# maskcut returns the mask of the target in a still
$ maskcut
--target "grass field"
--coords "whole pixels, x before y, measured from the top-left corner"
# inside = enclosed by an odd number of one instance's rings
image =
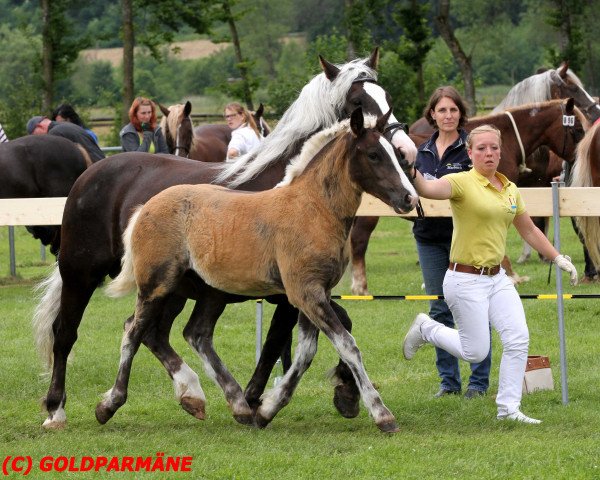
[[[381,434],[363,408],[357,419],[340,418],[332,404],[332,389],[325,376],[337,357],[328,341],[322,337],[318,354],[291,402],[264,431],[237,425],[226,407],[221,391],[205,376],[199,360],[180,336],[190,305],[173,327],[172,343],[199,375],[207,397],[207,418],[203,423],[186,414],[175,402],[172,386],[161,365],[142,347],[134,363],[128,402],[106,426],[97,424],[93,411],[102,393],[112,385],[116,373],[123,320],[133,311],[134,296],[110,301],[101,291],[96,292],[83,319],[68,376],[67,429],[55,432],[43,430],[39,399],[47,392],[48,380],[41,376],[29,326],[35,302],[31,286],[51,268],[39,262],[39,247],[21,228],[17,229],[17,269],[21,279],[9,280],[6,226],[0,231],[0,314],[3,337],[0,404],[0,463],[9,455],[31,456],[34,465],[30,478],[99,478],[298,479],[503,478],[559,479],[600,478],[600,439],[598,346],[600,342],[600,300],[566,300],[565,307],[570,404],[561,404],[556,302],[552,300],[524,300],[531,336],[530,353],[550,355],[556,390],[528,395],[523,398],[523,412],[544,421],[539,427],[495,421],[495,406],[500,348],[495,333],[490,393],[485,397],[467,401],[459,397],[432,399],[438,387],[432,347],[423,348],[412,362],[402,360],[401,340],[416,312],[428,310],[425,301],[342,302],[354,322],[353,333],[361,349],[366,368],[388,406],[396,416],[402,432],[392,435]],[[421,294],[421,280],[409,222],[384,218],[374,234],[367,257],[370,290],[374,294]],[[159,451],[168,456],[192,456],[190,473],[142,472],[40,472],[39,463],[43,457],[155,456]],[[252,372],[254,357],[254,302],[229,306],[216,329],[215,346],[235,376],[244,386]],[[533,279],[519,288],[520,293],[553,293],[553,282],[547,286],[548,266],[535,260],[517,269]],[[583,270],[583,252],[567,220],[563,220],[562,251],[571,255],[578,270]],[[599,293],[600,284],[570,287],[564,275],[567,293]],[[507,246],[512,258],[516,258],[520,245],[513,230]],[[344,278],[334,293],[349,293],[349,278]],[[273,310],[265,306],[265,327]],[[469,369],[462,363],[464,380]]]

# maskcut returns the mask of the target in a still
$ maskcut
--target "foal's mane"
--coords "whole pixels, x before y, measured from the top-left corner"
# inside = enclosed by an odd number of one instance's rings
[[[270,165],[275,162],[299,141],[303,140],[315,132],[336,122],[340,115],[348,92],[354,80],[363,76],[376,80],[377,76],[375,71],[366,65],[369,59],[357,59],[342,65],[337,65],[340,71],[337,77],[332,81],[328,80],[323,72],[315,76],[308,84],[304,86],[298,97],[286,111],[273,131],[266,137],[257,150],[240,157],[233,163],[226,166],[214,182],[219,183],[227,182],[228,186],[235,187],[253,178]]]
[[[285,171],[285,175],[282,181],[277,184],[275,188],[288,185],[296,178],[302,174],[308,165],[324,146],[334,139],[350,132],[350,119],[346,119],[336,123],[327,129],[318,132],[311,137],[305,142],[299,155],[291,159]],[[364,117],[364,128],[373,128],[376,124],[377,120],[376,116],[368,115]]]
[[[168,107],[169,112],[168,116],[163,115],[160,125],[164,135],[167,131],[170,136],[173,143],[177,143],[176,134],[178,125],[182,122],[184,113],[185,105],[183,104],[176,104]],[[193,149],[196,141],[196,137],[192,134],[192,142],[190,147],[190,151]],[[193,126],[192,131],[193,133]]]
[[[552,79],[553,73],[558,74],[557,70],[549,70],[526,78],[512,87],[504,99],[493,109],[492,113],[496,113],[505,110],[509,107],[520,105],[533,102],[541,102],[551,100],[551,87],[555,81]],[[573,82],[582,87],[582,84],[578,77],[568,68],[567,74]]]

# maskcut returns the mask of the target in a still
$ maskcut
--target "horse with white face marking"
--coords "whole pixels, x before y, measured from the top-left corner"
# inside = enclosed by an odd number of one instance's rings
[[[368,192],[394,208],[399,213],[411,210],[419,199],[399,164],[392,147],[382,134],[391,112],[373,121],[374,127],[365,127],[362,110],[358,108],[346,120],[318,134],[309,141],[298,158],[292,161],[279,188],[257,193],[240,192],[210,185],[183,185],[170,188],[154,197],[133,216],[124,235],[125,254],[121,274],[108,286],[110,295],[123,295],[137,285],[138,297],[134,319],[127,327],[122,340],[121,359],[116,382],[96,408],[96,417],[102,423],[106,423],[125,402],[133,357],[147,330],[159,327],[165,300],[176,288],[182,277],[191,271],[207,284],[224,292],[248,296],[263,296],[285,293],[291,303],[300,310],[298,346],[292,366],[274,390],[266,394],[254,417],[241,389],[214,352],[211,338],[202,338],[200,325],[187,325],[184,334],[191,346],[196,349],[221,388],[237,420],[263,427],[287,404],[302,375],[309,366],[316,351],[318,330],[322,331],[332,342],[340,357],[350,368],[366,407],[380,429],[385,432],[398,431],[394,417],[386,407],[366,374],[355,340],[344,327],[330,304],[331,291],[341,278],[349,259],[348,235],[363,192]],[[203,394],[196,399],[200,404],[205,400]]]

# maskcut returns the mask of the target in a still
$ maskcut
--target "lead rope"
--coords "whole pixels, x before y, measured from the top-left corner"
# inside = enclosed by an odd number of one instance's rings
[[[532,171],[526,165],[526,158],[524,149],[520,135],[516,124],[513,115],[508,111],[503,112],[508,116],[512,124],[521,152],[521,162],[518,168],[520,173],[529,173]]]

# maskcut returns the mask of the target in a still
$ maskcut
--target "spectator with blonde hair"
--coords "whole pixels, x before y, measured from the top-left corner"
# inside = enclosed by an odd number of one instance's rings
[[[251,151],[257,147],[263,139],[250,112],[240,104],[236,102],[227,104],[224,110],[224,116],[228,126],[232,129],[231,140],[227,149],[227,161],[243,155]]]

